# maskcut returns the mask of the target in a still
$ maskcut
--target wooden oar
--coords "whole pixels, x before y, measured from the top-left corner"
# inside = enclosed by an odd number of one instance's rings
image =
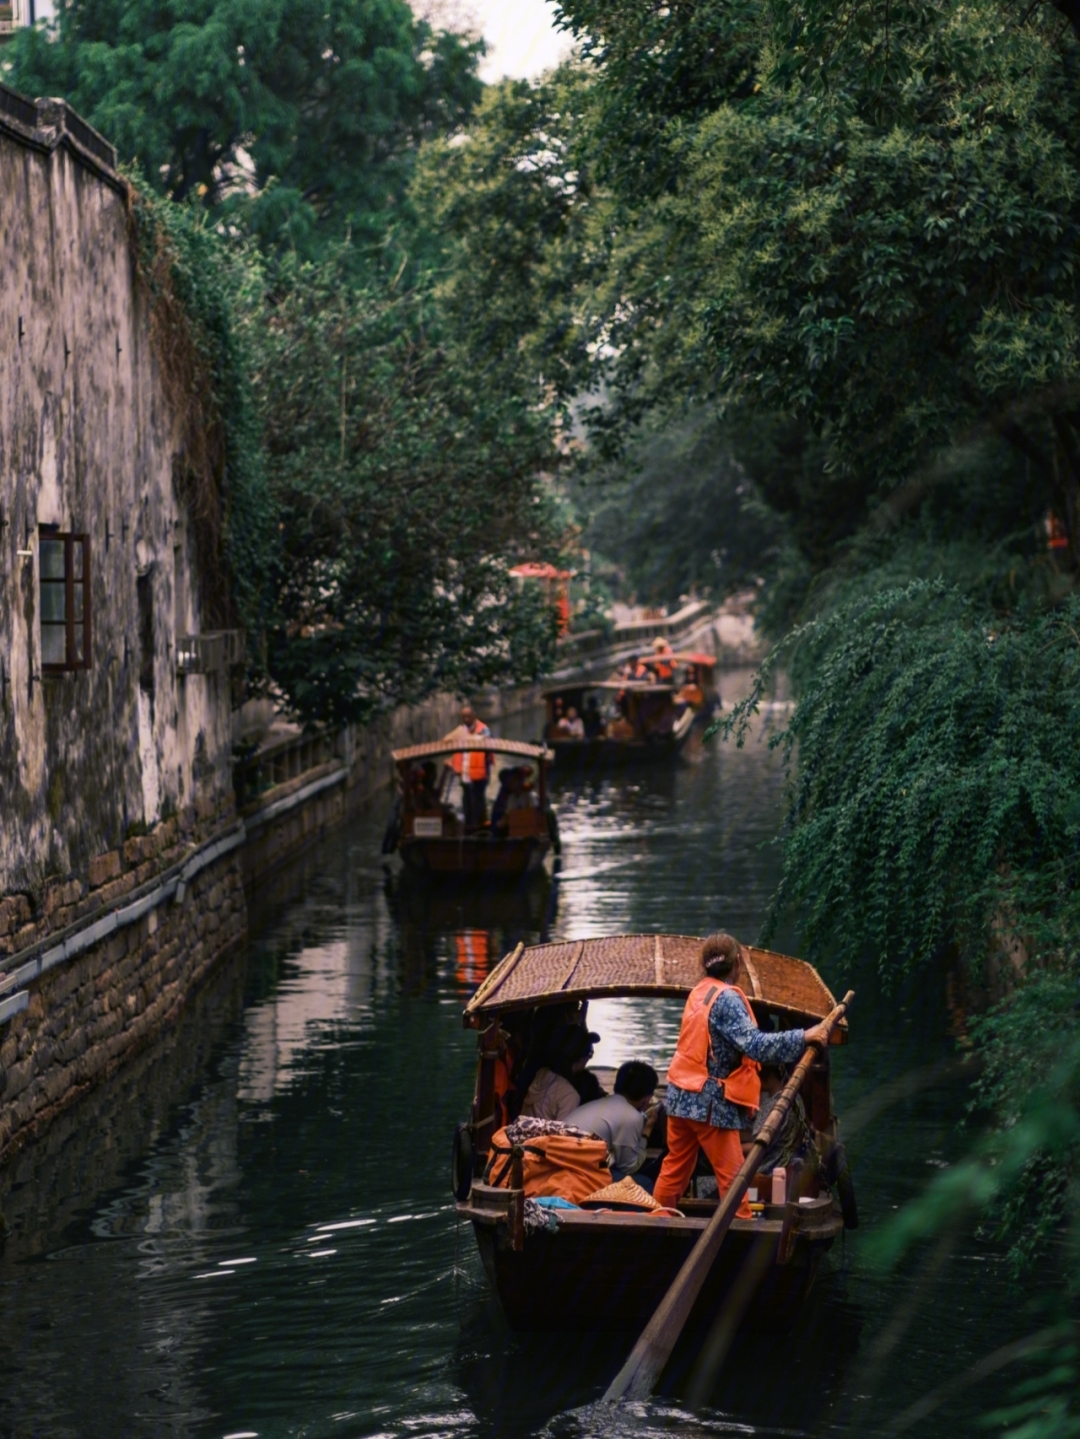
[[[809,1046],[777,1098],[732,1185],[645,1328],[625,1364],[604,1395],[605,1402],[648,1397],[669,1358],[760,1161],[778,1133],[815,1058],[816,1046]],[[855,994],[850,990],[822,1023],[830,1036]]]

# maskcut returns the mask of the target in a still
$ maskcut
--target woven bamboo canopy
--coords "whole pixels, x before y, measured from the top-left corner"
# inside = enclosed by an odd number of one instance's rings
[[[685,996],[703,976],[700,958],[702,939],[688,936],[664,934],[632,934],[518,947],[501,961],[472,997],[463,1014],[468,1028],[499,1012],[592,998],[626,996]],[[815,968],[805,961],[767,950],[743,947],[739,970],[732,978],[753,1002],[790,1020],[814,1022],[825,1017],[837,1003]]]
[[[511,755],[536,761],[550,761],[553,757],[552,753],[544,747],[518,741],[479,737],[448,737],[441,740],[424,743],[392,751],[392,759],[395,764],[437,757],[441,755],[473,751]]]

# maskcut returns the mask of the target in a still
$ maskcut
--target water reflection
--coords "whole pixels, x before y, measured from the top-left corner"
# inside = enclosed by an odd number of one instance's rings
[[[0,1435],[358,1436],[546,1436],[793,1433],[871,1434],[921,1395],[1029,1327],[995,1252],[964,1233],[935,1261],[882,1277],[864,1268],[858,1239],[833,1254],[797,1327],[788,1335],[741,1334],[718,1372],[692,1378],[693,1351],[679,1351],[657,1402],[611,1414],[594,1406],[625,1351],[626,1338],[601,1335],[531,1336],[509,1332],[488,1290],[469,1229],[458,1223],[449,1201],[449,1134],[470,1103],[476,1036],[461,1027],[462,1001],[518,939],[581,937],[616,930],[703,932],[720,925],[754,938],[774,882],[782,777],[764,744],[745,748],[710,750],[680,769],[554,785],[564,845],[562,876],[512,888],[424,887],[379,866],[382,805],[289,867],[253,898],[257,936],[246,957],[222,973],[160,1047],[95,1095],[1,1178],[0,1201],[12,1230],[0,1267]],[[827,976],[858,991],[852,1043],[836,1061],[837,1107],[856,1116],[849,1145],[868,1228],[957,1156],[965,1080],[952,1063],[942,995],[913,982],[886,999],[868,974]],[[634,1056],[665,1063],[677,1028],[679,1004],[598,1002],[590,1010],[601,1065]],[[951,1435],[1010,1382],[1006,1375],[950,1401],[923,1422],[922,1435]],[[691,1387],[703,1395],[694,1413],[686,1405]]]

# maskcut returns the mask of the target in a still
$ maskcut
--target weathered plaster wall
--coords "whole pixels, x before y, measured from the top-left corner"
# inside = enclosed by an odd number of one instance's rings
[[[151,345],[151,316],[129,243],[126,184],[115,174],[110,147],[61,103],[25,101],[0,87],[0,1163],[171,1023],[218,958],[246,936],[246,912],[230,764],[232,718],[228,674],[178,674],[177,640],[200,632],[200,581],[193,529],[175,485],[178,442]],[[88,669],[43,675],[40,602],[41,524],[89,536],[92,651]]]
[[[187,518],[173,483],[175,441],[151,346],[147,299],[136,282],[122,183],[83,161],[73,143],[48,147],[10,123],[0,129],[0,666],[0,895],[21,891],[36,912],[50,877],[85,878],[94,856],[122,845],[128,832],[189,806],[217,809],[229,788],[230,703],[225,675],[176,675],[176,637],[198,631],[198,572]],[[38,527],[44,523],[91,536],[92,665],[88,670],[41,677]]]

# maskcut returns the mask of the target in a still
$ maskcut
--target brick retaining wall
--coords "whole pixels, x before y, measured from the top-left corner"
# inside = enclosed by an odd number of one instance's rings
[[[0,1165],[6,1161],[55,1117],[175,1021],[183,1005],[221,956],[246,939],[246,916],[240,848],[236,847],[209,863],[179,889],[142,915],[34,980],[24,1007],[0,1027]],[[131,846],[129,862],[116,850],[92,869],[100,884],[90,894],[54,911],[56,917],[87,902],[99,908],[104,895],[114,899],[135,889],[136,878],[145,872],[144,845]],[[155,869],[171,856],[173,847],[165,847],[156,858]],[[126,879],[133,883],[112,893]],[[28,925],[16,932],[27,938]]]

